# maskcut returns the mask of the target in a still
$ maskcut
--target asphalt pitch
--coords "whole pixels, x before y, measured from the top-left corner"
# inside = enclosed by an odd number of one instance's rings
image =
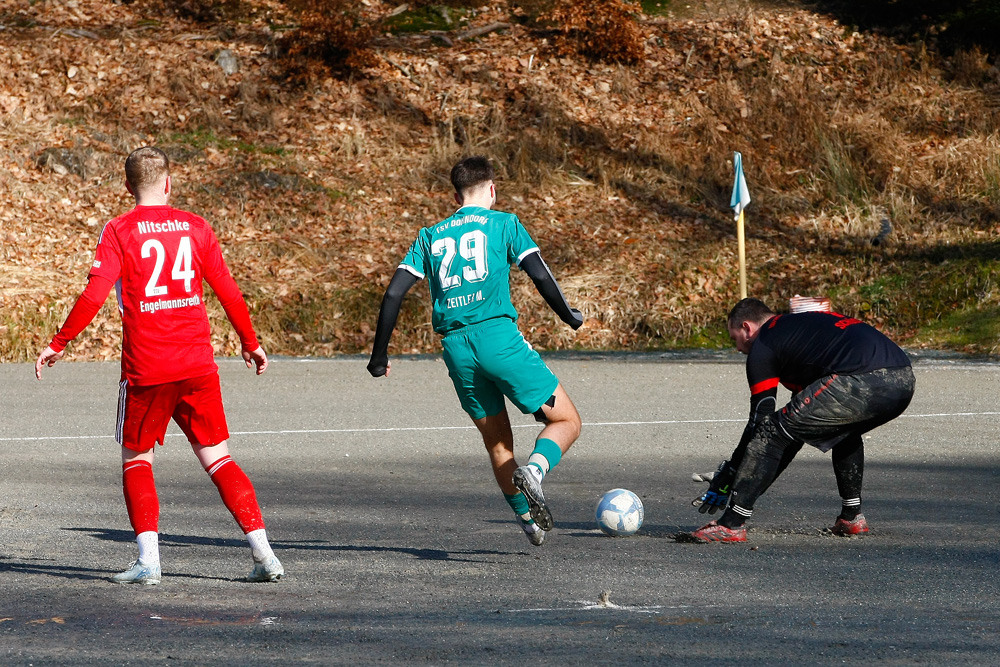
[[[582,413],[583,436],[544,483],[557,524],[542,548],[533,548],[521,534],[496,488],[477,434],[460,410],[441,360],[395,358],[391,378],[370,379],[361,359],[317,360],[277,359],[261,378],[231,359],[220,363],[234,456],[255,483],[272,542],[288,576],[274,585],[241,582],[251,566],[248,547],[181,435],[171,435],[156,455],[155,471],[161,503],[161,586],[117,586],[107,579],[136,556],[121,494],[119,450],[112,439],[119,367],[113,363],[58,363],[37,383],[28,364],[0,365],[0,664],[571,664],[995,664],[1000,651],[1000,534],[998,365],[956,361],[917,361],[917,394],[906,415],[868,435],[864,509],[873,529],[867,537],[844,539],[824,533],[840,509],[829,457],[807,447],[757,505],[746,545],[689,545],[672,538],[706,521],[689,503],[703,487],[691,482],[691,473],[711,471],[736,443],[746,418],[747,396],[741,360],[736,354],[700,359],[674,355],[552,357],[550,363]],[[645,502],[646,524],[634,537],[611,539],[597,531],[592,513],[599,495],[615,486],[633,490]],[[513,414],[518,453],[524,461],[538,428],[531,418]]]

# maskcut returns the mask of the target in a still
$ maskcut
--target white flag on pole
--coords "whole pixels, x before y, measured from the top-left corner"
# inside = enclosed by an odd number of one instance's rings
[[[742,157],[740,152],[734,152],[734,164],[735,176],[730,205],[734,210],[734,219],[738,220],[741,213],[751,201],[751,199],[744,176],[742,165]]]

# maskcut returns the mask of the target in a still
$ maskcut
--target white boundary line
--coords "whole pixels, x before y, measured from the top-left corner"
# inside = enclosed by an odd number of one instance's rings
[[[335,434],[340,433],[371,433],[429,431],[473,430],[475,425],[453,426],[405,427],[322,429],[271,430],[251,431],[231,431],[230,435],[250,436],[263,435]],[[584,427],[637,426],[685,424],[703,424],[744,423],[746,419],[694,419],[692,420],[666,420],[603,422],[583,422]],[[15,442],[104,439],[111,438],[114,434],[94,435],[41,436],[33,437],[0,437],[0,442]],[[904,414],[897,418],[928,418],[998,416],[1000,411],[912,414]],[[539,424],[512,425],[512,428],[537,428]],[[183,435],[179,433],[168,433],[166,437],[179,437]]]
[[[620,611],[654,615],[660,614],[663,609],[686,609],[692,607],[684,606],[665,606],[661,605],[643,606],[632,606],[620,605],[610,602],[601,602],[579,601],[580,606],[573,607],[536,608],[514,609],[507,610],[507,613],[519,613],[564,612],[598,610],[616,611]]]

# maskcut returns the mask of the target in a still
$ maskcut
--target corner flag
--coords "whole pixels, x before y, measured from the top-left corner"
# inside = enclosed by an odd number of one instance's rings
[[[744,223],[744,209],[751,200],[742,169],[742,157],[740,152],[734,152],[734,164],[735,174],[734,185],[730,205],[734,210],[734,218],[737,224],[738,255],[741,299],[745,299],[747,295],[746,261]]]
[[[730,205],[734,210],[734,219],[738,220],[742,212],[751,201],[751,198],[746,183],[742,167],[742,157],[740,152],[734,152],[734,164],[735,176]]]

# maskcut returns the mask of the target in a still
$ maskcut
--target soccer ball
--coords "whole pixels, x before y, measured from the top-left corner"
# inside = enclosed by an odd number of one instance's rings
[[[601,531],[610,536],[618,537],[631,535],[638,531],[644,520],[644,509],[641,500],[631,491],[619,488],[607,492],[600,499],[596,507],[596,520]]]

